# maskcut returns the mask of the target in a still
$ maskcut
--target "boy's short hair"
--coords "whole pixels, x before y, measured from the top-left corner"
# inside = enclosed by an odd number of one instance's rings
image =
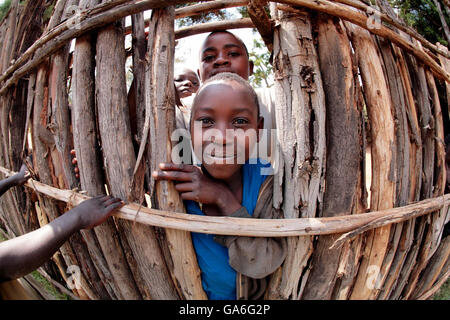
[[[223,72],[219,73],[208,79],[201,85],[197,92],[193,101],[192,108],[194,108],[197,102],[200,93],[202,89],[210,84],[210,83],[218,81],[226,81],[224,82],[232,81],[236,82],[244,87],[252,97],[253,100],[257,109],[257,113],[258,119],[260,116],[260,107],[258,97],[255,91],[248,81],[243,78],[237,74],[229,72]],[[191,116],[192,118],[192,111]]]
[[[225,29],[223,29],[221,30],[212,31],[205,39],[204,42],[211,36],[217,33],[226,33],[234,37],[243,47],[246,53],[248,58],[250,58],[248,49],[244,42],[240,37],[229,31]]]

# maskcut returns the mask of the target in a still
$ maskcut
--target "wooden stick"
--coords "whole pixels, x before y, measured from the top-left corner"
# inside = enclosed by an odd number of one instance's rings
[[[352,7],[377,16],[381,19],[381,21],[385,22],[398,29],[406,33],[417,40],[421,42],[423,46],[429,49],[447,57],[450,58],[450,55],[431,43],[427,40],[415,30],[411,28],[396,21],[387,15],[377,10],[373,7],[371,7],[362,3],[359,3],[353,0],[337,0],[335,1]]]
[[[450,275],[450,270],[448,270],[443,276],[441,279],[439,279],[433,287],[424,293],[420,296],[415,299],[417,300],[425,300],[429,298],[437,292],[445,282],[448,278]]]
[[[175,40],[179,39],[197,34],[211,32],[219,30],[229,29],[248,28],[253,28],[254,24],[250,18],[241,18],[243,19],[226,20],[228,21],[211,22],[192,26],[179,29],[175,31]]]
[[[397,34],[388,28],[380,24],[373,28],[369,28],[370,23],[369,19],[366,15],[339,4],[325,0],[280,0],[278,2],[295,6],[301,6],[329,14],[340,18],[355,24],[373,33],[382,37],[387,38],[397,45],[415,56],[431,69],[434,75],[450,83],[450,73],[447,72],[424,51]]]
[[[175,14],[176,19],[192,16],[198,15],[216,10],[246,5],[248,2],[248,0],[226,0],[222,1],[213,1],[205,3],[200,3],[180,8],[176,9]],[[129,26],[125,28],[125,35],[132,33],[132,28],[133,27]],[[144,20],[145,25],[146,29],[150,23],[150,18]]]
[[[427,199],[407,206],[355,215],[349,215],[325,218],[306,218],[269,220],[265,219],[249,219],[225,217],[214,217],[193,215],[141,207],[139,215],[135,215],[139,209],[139,204],[131,203],[123,207],[114,214],[115,217],[150,225],[156,226],[210,234],[267,237],[278,237],[320,235],[349,232],[355,230],[365,232],[360,229],[369,224],[371,228],[376,228],[418,217],[435,211],[450,203],[450,193],[440,197]],[[71,190],[61,190],[39,182],[31,179],[24,185],[38,192],[57,200],[69,203],[75,206],[91,197],[86,196]],[[0,166],[0,172],[10,176],[16,173]]]

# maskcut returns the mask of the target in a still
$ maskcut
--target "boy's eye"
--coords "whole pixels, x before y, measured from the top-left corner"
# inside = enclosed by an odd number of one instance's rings
[[[202,60],[206,62],[209,62],[213,60],[214,58],[214,56],[212,55],[206,55],[208,56],[204,56]]]
[[[242,125],[247,124],[250,122],[247,119],[243,118],[238,118],[234,120],[233,119],[233,124],[236,125]]]
[[[229,56],[233,57],[237,57],[241,55],[240,54],[239,52],[233,52],[235,51],[231,52],[230,51]]]
[[[213,124],[213,120],[209,118],[199,118],[201,119],[197,119],[196,121],[201,123],[203,127],[212,125]]]

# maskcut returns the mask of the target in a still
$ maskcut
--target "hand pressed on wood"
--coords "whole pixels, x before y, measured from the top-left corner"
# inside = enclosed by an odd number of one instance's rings
[[[114,211],[118,209],[124,205],[124,203],[121,199],[110,196],[101,195],[84,201],[76,207],[70,210],[71,214],[76,214],[78,219],[80,229],[90,229],[104,222]]]
[[[159,166],[161,170],[153,171],[152,176],[157,180],[176,181],[175,188],[180,193],[182,200],[192,200],[204,204],[217,206],[222,215],[228,215],[239,209],[241,205],[229,188],[222,182],[214,180],[205,175],[199,167],[193,165],[166,163],[161,163]]]

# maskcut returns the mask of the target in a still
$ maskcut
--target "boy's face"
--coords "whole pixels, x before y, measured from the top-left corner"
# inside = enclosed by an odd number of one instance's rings
[[[258,109],[247,89],[240,84],[233,81],[218,81],[205,86],[198,94],[192,111],[191,126],[191,133],[194,152],[210,175],[215,179],[226,180],[233,177],[249,157],[250,153],[258,140],[258,129],[263,129],[263,118],[258,117]]]
[[[249,59],[245,49],[242,44],[237,38],[230,34],[225,32],[218,32],[209,36],[204,43],[200,53],[200,67],[198,71],[201,81],[205,81],[216,74],[222,72],[229,72],[237,74],[246,80],[247,80],[253,71],[253,63]]]
[[[179,98],[185,98],[197,92],[199,85],[199,81],[197,76],[192,70],[188,69],[182,69],[179,73],[175,74],[174,80],[176,89],[178,93]]]

